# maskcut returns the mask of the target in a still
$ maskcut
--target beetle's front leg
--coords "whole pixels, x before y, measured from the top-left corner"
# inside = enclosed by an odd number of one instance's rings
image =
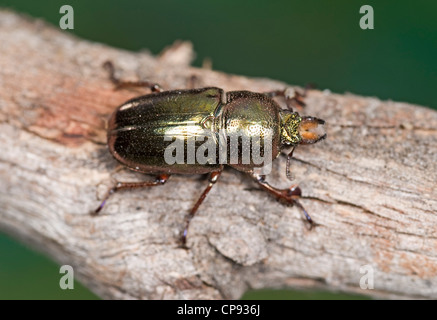
[[[214,184],[216,183],[222,172],[223,168],[222,166],[218,171],[211,172],[209,176],[209,183],[205,190],[203,192],[200,197],[197,201],[194,206],[191,210],[186,219],[186,222],[184,230],[181,239],[182,247],[186,248],[186,240],[189,224],[192,219],[196,213],[199,207],[202,203],[211,189]]]
[[[104,68],[108,71],[110,80],[113,82],[116,87],[116,89],[126,88],[139,87],[143,87],[150,88],[152,92],[160,92],[164,90],[156,83],[148,81],[143,80],[137,81],[128,81],[122,80],[117,77],[116,78],[114,64],[110,61],[106,61],[103,65]]]
[[[91,214],[96,215],[101,211],[109,197],[116,192],[125,189],[130,189],[148,187],[162,185],[169,179],[170,175],[166,174],[162,174],[162,175],[157,176],[155,180],[154,181],[136,182],[117,182],[115,186],[108,190],[108,191],[105,197],[98,208]]]
[[[271,98],[276,97],[283,97],[285,100],[288,109],[292,111],[294,106],[304,107],[306,105],[304,101],[305,96],[306,98],[307,92],[312,86],[307,85],[304,89],[303,93],[291,87],[281,90],[277,90],[264,93]]]
[[[293,185],[287,189],[278,189],[272,186],[265,181],[265,175],[255,174],[257,173],[251,173],[253,178],[263,189],[267,191],[277,199],[277,200],[285,202],[286,204],[295,205],[302,211],[305,217],[309,224],[311,229],[315,224],[310,216],[298,200],[301,196],[301,190],[298,185]]]

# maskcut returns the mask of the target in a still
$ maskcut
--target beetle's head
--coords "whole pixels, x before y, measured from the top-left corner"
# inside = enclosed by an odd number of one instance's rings
[[[323,120],[318,118],[306,116],[302,117],[296,112],[285,112],[282,117],[283,121],[282,140],[283,145],[288,146],[295,146],[299,144],[313,144],[317,142],[326,138],[326,134],[323,126],[326,122]]]
[[[282,119],[282,146],[291,146],[292,148],[287,157],[286,171],[286,175],[289,180],[293,180],[290,169],[290,163],[295,147],[299,144],[313,144],[326,138],[326,134],[323,126],[326,122],[324,120],[313,117],[306,116],[302,117],[296,112],[284,111],[281,113]]]

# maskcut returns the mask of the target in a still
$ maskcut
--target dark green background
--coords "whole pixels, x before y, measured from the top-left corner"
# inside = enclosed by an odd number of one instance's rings
[[[350,92],[382,98],[409,102],[437,108],[435,96],[437,75],[437,2],[421,0],[413,1],[358,1],[354,0],[332,1],[313,0],[299,1],[241,1],[235,0],[205,1],[182,0],[130,1],[70,1],[0,0],[0,6],[12,8],[35,17],[40,17],[58,26],[61,15],[58,10],[64,3],[74,7],[74,30],[70,31],[80,37],[131,50],[147,48],[155,54],[178,39],[193,41],[197,57],[194,64],[200,66],[203,59],[207,57],[212,59],[214,69],[236,74],[277,79],[292,84],[303,85],[314,82],[321,89],[327,88],[335,92]],[[55,298],[66,299],[95,297],[77,284],[75,290],[65,291],[59,289],[59,267],[40,255],[26,249],[5,236],[0,236],[0,298]],[[246,298],[355,298],[351,296],[327,294],[264,291],[255,296],[250,292]],[[359,26],[359,8],[363,5],[372,5],[375,13],[375,30],[361,30]]]

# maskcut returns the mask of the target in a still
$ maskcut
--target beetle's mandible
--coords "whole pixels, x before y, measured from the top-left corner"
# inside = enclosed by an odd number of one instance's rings
[[[265,93],[257,93],[246,91],[237,91],[225,92],[219,88],[211,87],[195,89],[163,91],[159,85],[147,81],[131,82],[124,82],[115,77],[113,64],[107,61],[104,66],[109,70],[110,78],[117,88],[140,86],[148,87],[152,90],[151,94],[132,99],[117,108],[109,119],[107,135],[110,152],[120,163],[132,170],[157,176],[154,181],[128,183],[120,182],[110,189],[99,207],[95,210],[96,214],[102,209],[110,195],[118,190],[163,185],[172,174],[200,174],[209,173],[209,183],[187,216],[185,227],[182,234],[182,242],[185,247],[189,223],[208,193],[219,177],[225,164],[247,173],[265,190],[278,199],[300,208],[311,226],[314,222],[297,199],[302,195],[300,189],[296,184],[287,189],[277,189],[266,182],[264,169],[286,148],[291,148],[287,160],[287,174],[289,178],[289,162],[295,147],[300,144],[313,144],[325,138],[326,134],[322,126],[326,122],[315,117],[301,116],[291,108],[291,103],[303,105],[302,94],[295,92],[294,97],[289,97],[285,90]],[[283,95],[287,103],[287,109],[283,109],[271,98]]]

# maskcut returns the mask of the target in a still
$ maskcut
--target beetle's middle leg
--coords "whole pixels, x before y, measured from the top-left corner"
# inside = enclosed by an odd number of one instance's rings
[[[297,185],[293,185],[287,189],[278,189],[272,186],[265,181],[265,175],[263,175],[252,173],[252,177],[261,187],[279,200],[291,205],[296,205],[303,213],[311,228],[315,225],[313,220],[298,200],[301,196],[301,190]]]
[[[211,189],[212,187],[217,181],[221,174],[223,170],[223,166],[218,171],[214,171],[210,173],[209,178],[209,183],[205,190],[203,192],[200,197],[197,201],[194,206],[191,210],[186,219],[185,227],[181,239],[182,245],[184,248],[186,244],[186,240],[189,224],[192,219],[196,213],[199,207],[202,203]]]
[[[166,174],[162,174],[162,175],[157,176],[155,180],[154,181],[132,182],[117,182],[115,186],[108,190],[108,191],[105,197],[98,208],[92,213],[96,216],[102,209],[111,195],[118,191],[125,189],[130,189],[148,187],[163,185],[169,179],[170,175]]]
[[[110,80],[113,82],[116,87],[116,89],[126,88],[139,87],[143,87],[150,88],[152,92],[159,92],[163,91],[163,90],[159,84],[152,82],[143,80],[137,81],[128,81],[122,80],[117,77],[116,78],[114,64],[110,61],[106,61],[103,65],[104,68],[108,71]]]

